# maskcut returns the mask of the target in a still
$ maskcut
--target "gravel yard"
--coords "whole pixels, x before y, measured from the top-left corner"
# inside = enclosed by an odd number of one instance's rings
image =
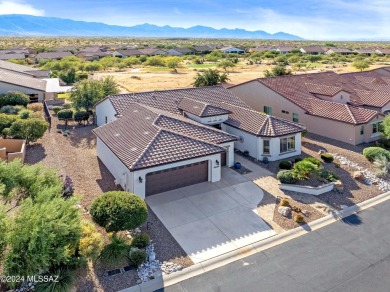
[[[52,128],[38,141],[27,148],[25,163],[32,164],[41,162],[47,167],[56,169],[61,176],[69,175],[73,181],[75,189],[75,193],[82,196],[80,203],[84,209],[88,210],[94,199],[102,193],[108,191],[121,189],[114,184],[114,178],[108,170],[97,157],[95,147],[96,139],[91,131],[95,126],[80,126],[70,122],[68,129],[72,134],[68,137],[64,136],[56,131],[59,129],[65,129],[63,123],[58,121],[57,117],[52,117]],[[136,284],[137,280],[137,274],[135,269],[112,276],[107,276],[107,268],[97,265],[90,264],[87,268],[79,270],[77,274],[76,291],[117,291]],[[185,267],[192,265],[192,262],[186,254],[153,212],[149,208],[149,215],[148,220],[150,229],[145,231],[149,234],[155,245],[156,258],[161,261],[169,261]],[[84,214],[84,218],[90,220],[89,214]],[[107,237],[103,229],[99,228],[100,231]],[[126,265],[119,266],[110,268],[121,268]],[[142,229],[146,229],[145,225]]]

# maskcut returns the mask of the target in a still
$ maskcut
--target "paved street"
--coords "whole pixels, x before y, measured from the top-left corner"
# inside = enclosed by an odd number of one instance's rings
[[[170,292],[224,291],[257,291],[266,292],[293,291],[372,292],[390,292],[390,200],[355,215],[345,218],[343,222],[337,222],[288,242],[196,277],[158,291]]]

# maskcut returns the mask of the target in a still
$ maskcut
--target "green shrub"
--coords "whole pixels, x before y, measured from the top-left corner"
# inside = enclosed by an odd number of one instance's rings
[[[52,268],[47,272],[41,275],[43,276],[57,280],[55,281],[43,281],[35,283],[34,291],[41,292],[50,292],[48,291],[65,292],[70,291],[75,281],[75,271],[66,266],[62,266],[60,267]]]
[[[113,191],[104,193],[96,199],[93,202],[90,209],[90,213],[94,221],[98,224],[103,227],[109,232],[134,229],[142,225],[147,220],[148,214],[146,203],[141,198],[134,194],[123,191]]]
[[[280,202],[280,206],[286,206],[284,207],[290,206],[290,204],[288,200],[286,199],[282,199]]]
[[[129,251],[130,250],[130,246],[127,242],[127,238],[125,236],[117,235],[113,235],[111,239],[111,242],[104,247],[100,254],[99,258],[98,258],[100,262],[108,264],[117,264],[122,263],[128,259]]]
[[[138,267],[143,263],[146,261],[147,257],[146,251],[141,249],[135,248],[131,248],[130,252],[129,253],[129,259],[132,265],[136,267]]]
[[[277,179],[282,183],[288,184],[292,184],[296,182],[296,180],[292,171],[290,170],[280,170],[277,175]]]
[[[30,117],[33,112],[30,110],[25,109],[25,110],[20,111],[19,113],[19,117],[22,119],[26,119],[30,118]]]
[[[390,159],[390,152],[382,148],[378,147],[368,147],[363,150],[363,154],[366,158],[368,160],[372,163],[375,159],[376,158],[380,156],[385,156],[389,161]]]
[[[132,238],[131,245],[133,247],[141,248],[145,248],[149,243],[150,241],[150,237],[147,233],[143,232],[141,234],[137,235],[136,235]]]
[[[1,113],[9,114],[12,115],[18,114],[19,110],[19,109],[13,106],[9,105],[4,105],[6,106],[1,107],[0,112]]]
[[[25,139],[27,143],[34,142],[38,139],[42,137],[48,128],[48,123],[41,119],[29,118],[31,119],[21,119],[17,120],[11,125],[9,133],[13,138],[21,139]]]
[[[313,172],[317,171],[319,167],[315,164],[309,161],[305,160],[304,160],[294,164],[293,171],[293,175],[296,179],[303,180],[310,178],[310,176]]]
[[[297,157],[296,159],[295,157],[294,163],[295,163],[299,162],[303,160],[303,158]]]
[[[30,100],[29,96],[21,92],[15,91],[11,91],[1,96],[0,97],[0,106],[2,107],[8,105],[14,106],[19,105],[25,107],[29,104]]]
[[[4,128],[1,133],[2,133],[3,138],[8,138],[6,137],[10,136],[10,128]]]
[[[331,154],[327,153],[322,153],[321,156],[321,158],[324,162],[329,163],[333,162],[334,158]]]
[[[298,224],[304,223],[304,216],[300,214],[296,214],[298,215],[295,215],[293,219],[295,221],[293,222],[300,223]]]
[[[59,111],[63,110],[62,109],[62,107],[60,106],[54,106],[53,109],[54,113],[57,115]]]
[[[2,113],[0,113],[0,131],[2,132],[5,128],[9,128],[15,121],[19,119],[20,118],[16,115],[10,115]]]
[[[77,111],[79,112],[75,112],[74,116],[74,120],[80,124],[81,124],[82,121],[88,121],[90,114],[88,112],[84,111]]]
[[[307,157],[302,160],[303,161],[308,161],[318,166],[322,165],[321,164],[321,161],[318,159],[314,157]]]
[[[318,173],[318,175],[319,177],[326,180],[330,182],[334,182],[338,180],[339,178],[336,174],[330,171],[323,170]]]
[[[80,72],[79,71],[76,75],[77,80],[81,80],[88,79],[88,75],[89,77],[88,73]]]
[[[62,109],[64,110],[60,110],[57,114],[58,118],[60,119],[69,120],[67,119],[72,119],[74,114],[74,112],[72,110],[68,109]]]
[[[292,165],[290,161],[281,161],[279,164],[279,168],[281,169],[288,170],[292,169]]]
[[[63,105],[63,109],[71,109],[73,105],[71,104],[73,103],[64,103]]]

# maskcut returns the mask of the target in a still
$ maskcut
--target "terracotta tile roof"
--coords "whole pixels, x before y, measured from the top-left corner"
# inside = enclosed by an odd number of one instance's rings
[[[313,45],[314,46],[306,46],[302,47],[303,50],[308,53],[324,53],[325,51],[322,47]]]
[[[305,85],[310,93],[319,94],[327,96],[333,96],[342,90],[342,87],[324,85],[320,84],[306,83]]]
[[[117,52],[125,56],[139,56],[143,54],[143,53],[138,50],[134,49],[127,49],[125,50],[117,50]]]
[[[211,47],[203,45],[204,46],[193,46],[193,50],[195,50],[197,52],[206,52],[210,51],[210,53],[213,49]]]
[[[204,102],[214,106],[220,107],[221,102],[224,102],[249,108],[243,101],[233,94],[233,92],[221,86],[210,86],[208,87],[190,88],[170,90],[158,91],[143,92],[124,94],[112,95],[108,97],[113,105],[118,114],[120,114],[127,109],[129,105],[135,102],[141,103],[152,107],[170,112],[170,113],[181,114],[178,105],[183,98],[189,98],[200,102]]]
[[[331,51],[335,53],[353,53],[350,49],[346,48],[337,48],[331,47],[333,48],[329,48],[328,51],[328,52]]]
[[[390,101],[389,99],[390,93],[389,91],[374,91],[360,90],[356,90],[357,95],[358,95],[361,102],[365,105],[370,105],[376,107],[382,107],[389,103]]]
[[[276,117],[267,115],[247,108],[244,108],[227,104],[223,104],[223,107],[230,110],[232,113],[229,115],[229,119],[224,123],[236,128],[238,128],[257,136],[276,137],[301,132],[305,130],[305,126],[293,122]]]
[[[178,104],[179,109],[184,111],[195,115],[199,117],[208,117],[212,116],[225,115],[230,113],[231,112],[227,110],[220,107],[214,106],[204,102],[202,102],[187,98],[183,98]]]
[[[237,139],[235,136],[230,135],[209,127],[197,125],[183,121],[179,118],[173,115],[156,113],[148,108],[139,104],[133,103],[127,109],[126,113],[120,118],[93,130],[95,134],[130,170],[134,170],[200,157],[222,152],[223,149],[216,144],[233,141]]]
[[[0,54],[0,60],[20,60],[25,59],[25,54],[21,54],[15,53],[13,54]]]

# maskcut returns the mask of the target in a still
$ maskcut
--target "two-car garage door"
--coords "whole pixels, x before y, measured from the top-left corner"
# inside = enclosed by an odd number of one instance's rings
[[[204,182],[208,181],[208,161],[203,161],[201,162],[195,163],[163,170],[149,173],[146,176],[146,196],[148,196],[159,193],[183,187],[198,183]]]

